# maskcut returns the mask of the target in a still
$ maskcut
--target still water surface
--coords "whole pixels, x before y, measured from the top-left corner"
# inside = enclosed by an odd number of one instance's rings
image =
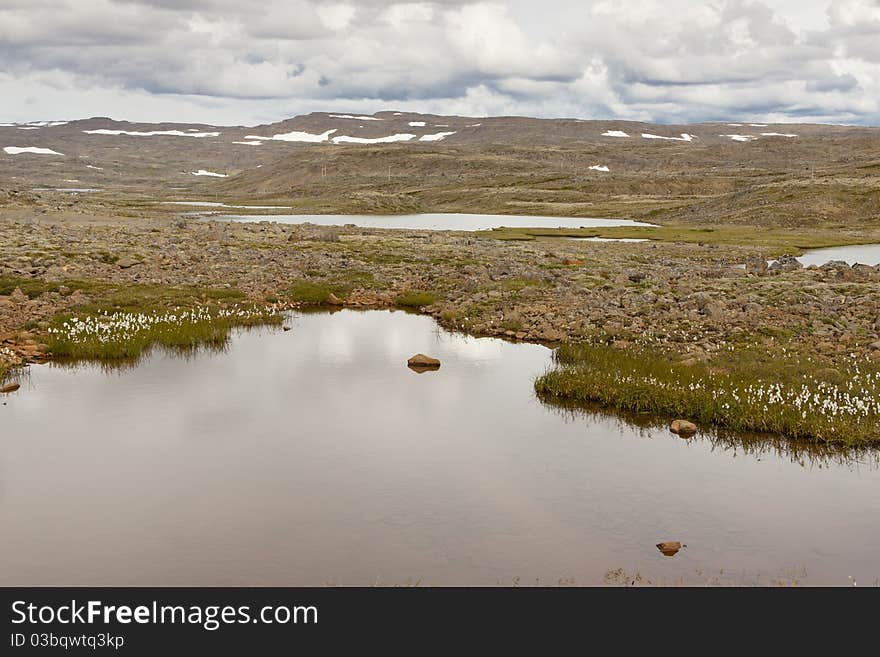
[[[602,583],[605,573],[618,567],[662,581],[700,583],[724,570],[723,580],[747,583],[806,573],[806,583],[847,585],[849,575],[866,585],[880,577],[880,474],[875,453],[822,458],[770,448],[749,451],[740,444],[700,437],[685,441],[663,430],[643,430],[618,420],[546,407],[533,396],[532,381],[550,365],[551,351],[541,346],[467,337],[442,331],[430,318],[401,313],[341,311],[333,314],[295,314],[287,321],[293,330],[261,329],[237,333],[227,350],[184,358],[158,352],[127,369],[110,371],[94,365],[32,367],[30,377],[0,408],[0,585],[311,585],[556,583],[561,577],[582,584]],[[416,351],[440,358],[441,370],[417,375],[404,364]],[[688,544],[675,558],[663,557],[653,544],[676,539]]]
[[[567,218],[539,216],[490,215],[478,214],[427,213],[408,215],[226,215],[214,217],[212,219],[239,222],[253,222],[268,221],[289,224],[309,223],[326,226],[339,226],[351,224],[361,227],[419,230],[442,230],[475,231],[503,227],[577,228],[584,227],[648,226],[652,224],[623,219]]]
[[[832,261],[844,261],[851,265],[858,263],[872,266],[880,264],[880,244],[868,244],[866,245],[859,245],[835,247],[808,250],[798,260],[806,267],[812,265],[820,266]]]

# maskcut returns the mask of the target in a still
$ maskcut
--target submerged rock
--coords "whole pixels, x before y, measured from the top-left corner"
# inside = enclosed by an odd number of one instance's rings
[[[675,555],[684,546],[678,541],[665,541],[660,543],[656,544],[656,546],[661,553],[665,556],[670,557]]]
[[[697,426],[693,423],[687,420],[677,419],[670,424],[670,431],[679,435],[694,435],[697,431]]]
[[[6,394],[11,393],[16,391],[20,388],[20,384],[16,383],[11,383],[0,386],[0,393]]]
[[[420,353],[411,357],[407,362],[408,367],[420,373],[427,371],[435,370],[440,368],[441,362],[436,359]]]

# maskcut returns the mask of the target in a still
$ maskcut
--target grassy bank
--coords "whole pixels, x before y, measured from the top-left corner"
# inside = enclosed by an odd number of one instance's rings
[[[201,307],[192,309],[146,313],[123,312],[58,318],[48,330],[46,342],[52,355],[58,357],[113,360],[137,358],[154,346],[183,351],[204,347],[222,347],[228,339],[230,330],[236,327],[280,323],[282,317],[271,309],[258,307],[222,308]]]
[[[880,365],[865,359],[842,359],[833,369],[799,355],[782,352],[774,358],[746,354],[740,359],[734,354],[729,356],[725,367],[676,363],[664,354],[647,347],[617,348],[607,345],[579,344],[562,346],[556,353],[556,369],[539,378],[535,384],[536,393],[545,401],[597,403],[613,410],[650,415],[668,421],[679,417],[688,419],[703,427],[713,426],[738,431],[775,433],[790,438],[848,445],[880,444]]]

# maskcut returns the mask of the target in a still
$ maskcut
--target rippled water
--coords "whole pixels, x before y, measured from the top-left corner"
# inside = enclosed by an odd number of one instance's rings
[[[312,223],[317,225],[336,226],[351,224],[362,227],[379,228],[394,228],[416,230],[447,230],[470,231],[485,230],[500,227],[578,228],[583,227],[646,226],[653,224],[621,219],[575,218],[567,218],[540,216],[530,216],[434,213],[430,214],[394,215],[223,215],[212,219],[241,222],[252,222],[269,221],[288,224]]]
[[[0,406],[0,584],[311,585],[555,583],[561,578],[594,585],[610,570],[638,571],[656,581],[701,583],[724,570],[723,580],[749,583],[805,573],[807,583],[845,585],[850,575],[865,585],[880,577],[880,474],[875,453],[819,455],[708,437],[683,440],[663,430],[644,430],[619,420],[542,405],[533,395],[532,380],[550,365],[551,351],[541,346],[467,337],[442,331],[430,318],[386,311],[291,315],[288,332],[263,328],[236,334],[226,350],[184,358],[156,352],[135,367],[111,370],[94,365],[31,367],[29,379]],[[440,370],[418,374],[404,364],[417,351],[441,359]],[[662,556],[653,544],[676,539],[688,545],[672,558]]]

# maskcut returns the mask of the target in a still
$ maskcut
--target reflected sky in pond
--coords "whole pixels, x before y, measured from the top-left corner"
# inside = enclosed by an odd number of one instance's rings
[[[820,266],[831,261],[844,261],[851,265],[856,263],[874,266],[880,264],[880,244],[870,244],[868,245],[859,245],[835,247],[808,250],[798,259],[805,267],[812,265]]]
[[[575,218],[540,216],[497,215],[445,213],[426,213],[406,215],[308,215],[303,214],[289,215],[223,215],[212,218],[219,221],[252,222],[268,221],[289,224],[297,224],[308,223],[325,226],[355,225],[361,227],[419,230],[442,230],[475,231],[503,227],[519,227],[562,228],[634,226],[652,226],[652,224],[624,219],[586,218]]]
[[[391,311],[346,312],[291,315],[290,330],[258,329],[235,334],[226,349],[183,359],[157,351],[135,367],[112,370],[96,365],[32,367],[19,392],[7,397],[0,413],[3,440],[0,449],[0,584],[188,585],[467,584],[554,583],[562,578],[595,585],[612,569],[637,570],[660,581],[693,580],[697,570],[748,583],[805,570],[807,583],[845,585],[849,576],[868,584],[880,575],[880,494],[876,453],[820,455],[776,445],[706,437],[683,440],[661,429],[642,428],[618,418],[545,406],[534,397],[532,383],[552,362],[546,347],[450,334],[426,317]],[[419,374],[406,367],[406,359],[419,352],[441,359],[441,370]],[[654,545],[669,539],[688,544],[674,558],[663,557]]]

